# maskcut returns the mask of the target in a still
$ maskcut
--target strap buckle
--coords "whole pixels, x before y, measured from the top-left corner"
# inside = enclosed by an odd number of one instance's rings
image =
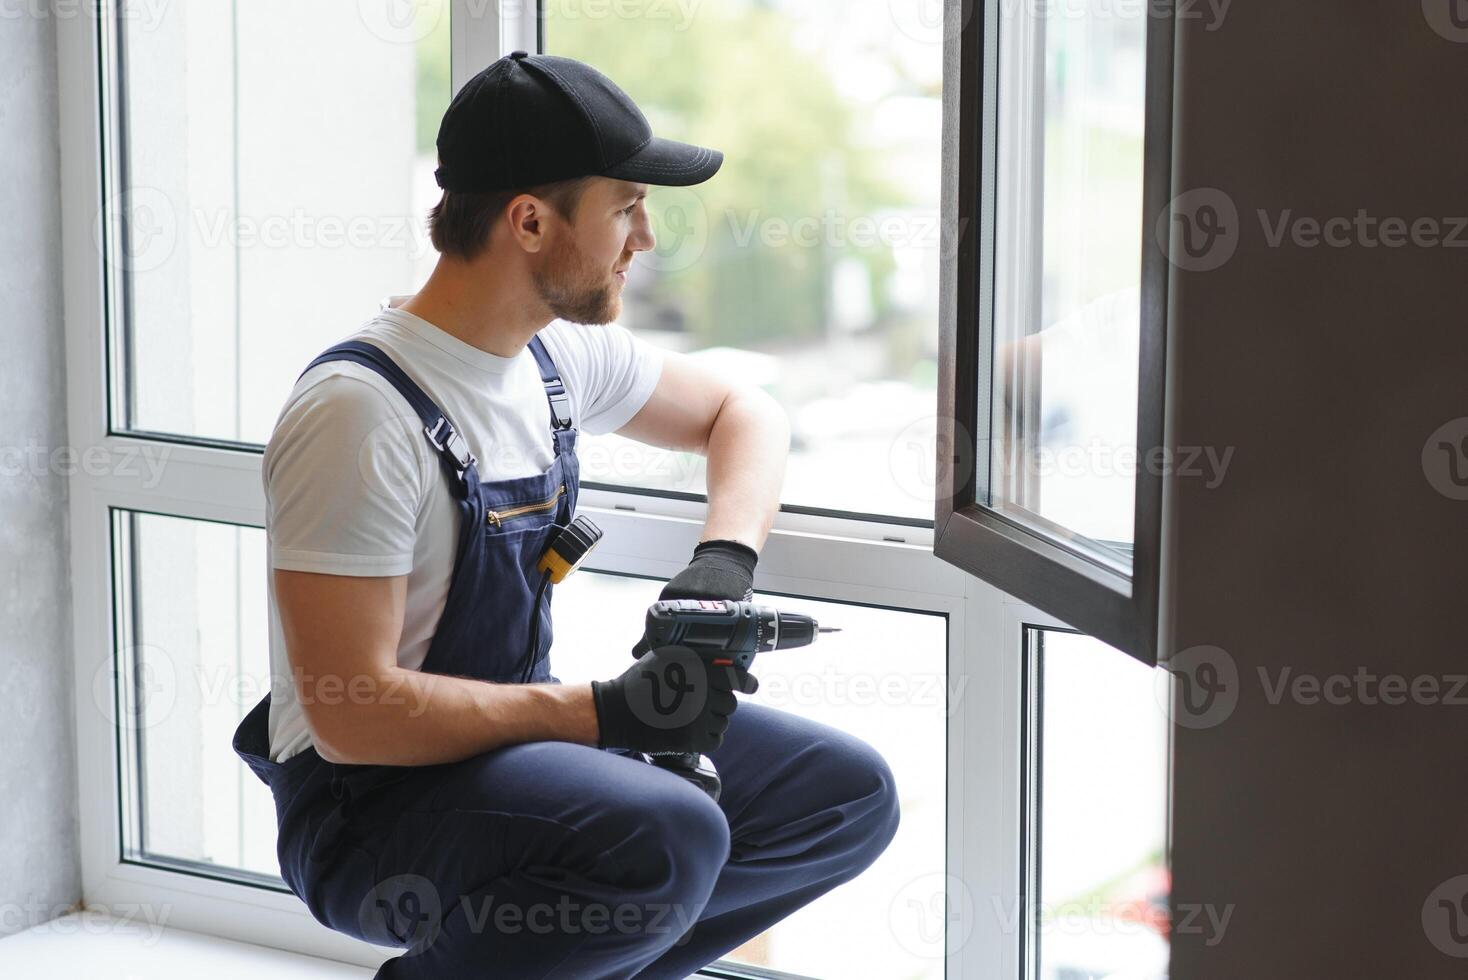
[[[425,432],[430,442],[441,452],[446,452],[454,459],[460,474],[464,472],[478,461],[467,448],[467,443],[446,418],[441,416],[431,425],[425,427]]]
[[[551,409],[553,425],[556,429],[561,430],[570,428],[572,420],[568,394],[558,378],[555,382],[546,384],[546,390]]]

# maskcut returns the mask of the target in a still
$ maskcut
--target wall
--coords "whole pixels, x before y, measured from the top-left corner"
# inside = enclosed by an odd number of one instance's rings
[[[73,729],[66,458],[55,453],[66,441],[66,407],[60,275],[60,222],[55,25],[50,17],[20,14],[16,7],[0,24],[0,273],[0,535],[0,795],[0,936],[54,917],[80,898]]]
[[[1178,51],[1176,191],[1213,189],[1179,203],[1194,233],[1192,254],[1173,252],[1173,444],[1236,450],[1220,487],[1178,477],[1173,486],[1172,666],[1194,684],[1192,707],[1179,705],[1175,744],[1173,830],[1176,978],[1462,977],[1468,928],[1468,847],[1468,779],[1463,778],[1468,706],[1441,704],[1455,676],[1468,671],[1462,622],[1468,488],[1453,482],[1450,450],[1462,476],[1468,421],[1435,436],[1439,427],[1467,416],[1468,229],[1458,228],[1460,248],[1431,244],[1425,223],[1415,244],[1387,245],[1368,219],[1432,220],[1446,236],[1467,213],[1468,118],[1459,99],[1468,78],[1468,31],[1452,25],[1452,0],[1344,4],[1334,0],[1238,0],[1211,30],[1208,17],[1182,20]],[[1336,244],[1311,244],[1321,230],[1294,220],[1350,218],[1332,229]],[[1380,684],[1386,674],[1419,679],[1418,698]],[[1204,925],[1208,913],[1231,916],[1221,933]]]

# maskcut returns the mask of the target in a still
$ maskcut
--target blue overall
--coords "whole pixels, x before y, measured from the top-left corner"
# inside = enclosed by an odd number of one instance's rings
[[[683,978],[865,869],[896,833],[898,810],[891,770],[870,746],[844,732],[760,705],[741,703],[714,758],[725,787],[718,803],[683,778],[648,764],[642,754],[550,740],[506,746],[453,763],[424,766],[345,765],[326,762],[310,746],[279,764],[268,759],[268,695],[247,714],[234,735],[233,748],[273,792],[278,818],[278,855],[283,879],[319,922],[351,936],[407,951],[383,963],[378,978]],[[462,522],[448,599],[421,670],[502,683],[561,683],[549,671],[551,587],[535,566],[557,528],[571,522],[579,488],[574,428],[564,387],[539,336],[529,342],[548,394],[555,459],[540,475],[483,483],[464,440],[424,392],[382,350],[357,340],[338,344],[312,361],[352,360],[379,372],[408,400],[449,476]],[[609,677],[626,664],[609,663]]]

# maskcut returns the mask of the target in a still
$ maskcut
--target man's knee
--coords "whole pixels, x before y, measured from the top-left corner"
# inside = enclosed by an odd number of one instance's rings
[[[867,743],[850,736],[828,744],[827,757],[819,762],[822,782],[826,782],[837,801],[836,805],[852,818],[853,824],[862,828],[875,857],[893,838],[900,820],[900,809],[895,777],[885,759]]]
[[[600,822],[599,832],[607,836],[609,857],[624,868],[647,889],[661,895],[665,901],[700,903],[706,899],[729,857],[730,839],[727,819],[718,805],[698,788],[658,772],[658,778],[608,806]]]

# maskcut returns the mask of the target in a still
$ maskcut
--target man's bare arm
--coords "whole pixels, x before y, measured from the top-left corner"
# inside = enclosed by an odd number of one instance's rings
[[[724,539],[739,541],[758,551],[764,544],[778,509],[790,443],[789,419],[776,400],[758,387],[730,383],[682,353],[667,351],[657,387],[639,412],[619,430],[618,434],[655,446],[703,454],[708,458],[708,514],[700,540]]]
[[[275,594],[295,684],[316,749],[327,761],[358,764],[423,765],[454,762],[500,746],[535,741],[555,740],[595,745],[598,737],[597,715],[589,685],[497,684],[400,668],[395,661],[403,623],[407,576],[355,577],[278,570],[273,570]]]

